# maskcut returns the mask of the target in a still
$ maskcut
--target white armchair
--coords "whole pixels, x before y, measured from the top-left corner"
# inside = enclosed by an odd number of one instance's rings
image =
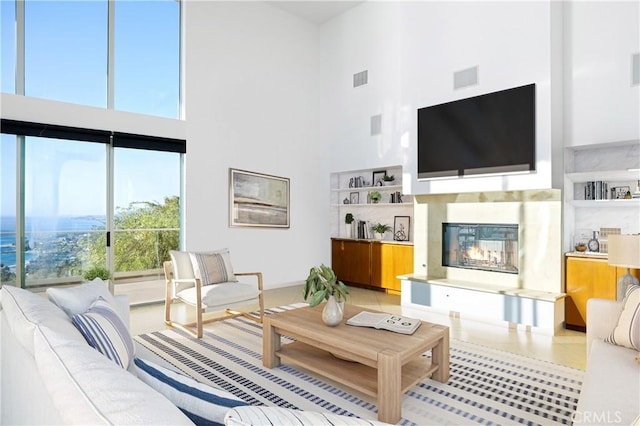
[[[262,272],[234,273],[230,262],[229,253],[227,249],[213,252],[202,252],[170,251],[171,261],[164,262],[164,269],[166,281],[165,316],[165,321],[167,325],[180,328],[192,334],[198,338],[202,337],[204,323],[216,321],[242,315],[255,321],[262,323],[264,312]],[[178,300],[196,308],[196,318],[195,322],[183,323],[177,322],[171,319],[171,304]],[[257,302],[259,306],[259,317],[246,312],[232,310],[231,308],[250,305]],[[203,320],[203,313],[225,311],[226,315]],[[255,276],[257,282],[253,284],[239,282],[237,278],[243,276]]]

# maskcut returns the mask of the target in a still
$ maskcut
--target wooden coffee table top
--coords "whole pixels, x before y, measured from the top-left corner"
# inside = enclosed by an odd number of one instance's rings
[[[378,354],[386,350],[399,353],[402,365],[430,349],[441,339],[444,333],[449,333],[448,327],[423,321],[421,325],[412,335],[408,335],[366,327],[359,327],[346,325],[346,320],[362,311],[379,312],[371,309],[345,304],[343,322],[337,326],[331,327],[324,324],[321,317],[324,304],[313,307],[305,307],[279,313],[268,315],[270,326],[280,330],[280,334],[311,344],[315,347],[326,350],[337,356],[346,358],[373,367],[377,366]]]

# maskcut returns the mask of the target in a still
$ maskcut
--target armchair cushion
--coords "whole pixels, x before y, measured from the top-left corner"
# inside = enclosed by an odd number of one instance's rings
[[[225,283],[210,285],[202,287],[201,293],[204,309],[211,308],[210,310],[215,310],[239,304],[242,302],[252,302],[259,297],[258,286],[239,282]],[[187,303],[194,305],[197,303],[196,292],[196,287],[191,287],[178,292],[177,297]]]
[[[623,308],[621,312],[616,326],[611,335],[606,338],[605,342],[623,346],[630,349],[640,350],[640,286],[631,286],[627,289],[623,304]]]
[[[203,286],[214,284],[229,282],[236,282],[237,280],[234,274],[230,260],[229,251],[225,249],[217,252],[203,253],[189,252],[195,278],[200,279]]]

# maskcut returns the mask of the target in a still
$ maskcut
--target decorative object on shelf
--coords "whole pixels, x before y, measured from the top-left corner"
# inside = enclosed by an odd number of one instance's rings
[[[346,213],[345,218],[345,231],[346,238],[352,238],[353,232],[353,227],[354,217],[352,213]]]
[[[614,199],[626,199],[626,194],[630,191],[630,187],[628,186],[617,186],[611,188],[611,198]]]
[[[639,280],[630,274],[630,268],[640,268],[640,234],[629,234],[625,235],[609,235],[608,244],[608,263],[615,266],[627,268],[626,274],[621,277],[617,283],[617,301],[623,300],[628,286],[635,285],[639,285]]]
[[[343,204],[347,205],[351,203],[350,202],[349,198],[347,198],[345,197],[343,201]]]
[[[229,204],[230,212],[230,227],[266,227],[289,228],[290,218],[289,179],[280,177],[234,169],[229,169],[230,173],[229,182],[230,186],[229,190],[230,198]]]
[[[359,204],[359,193],[357,192],[351,192],[350,195],[350,204]]]
[[[587,246],[585,243],[581,242],[575,244],[575,250],[578,252],[584,252],[587,250]]]
[[[624,198],[625,199],[632,199],[632,196],[630,190],[629,190],[625,193]]]
[[[394,241],[410,241],[410,216],[394,216]]]
[[[395,179],[394,175],[389,175],[385,174],[382,179],[383,184],[386,185],[391,185],[394,183]]]
[[[372,191],[369,195],[371,202],[375,204],[379,202],[382,197],[380,192],[376,191]]]
[[[327,301],[323,311],[323,320],[327,325],[332,326],[339,324],[342,320],[343,311],[340,304],[344,302],[348,293],[348,289],[342,282],[338,280],[333,270],[322,263],[320,266],[315,266],[311,268],[303,289],[304,300],[310,299],[308,304],[312,307],[316,306],[326,299]],[[339,315],[339,320],[336,319]]]
[[[381,240],[384,238],[384,234],[392,229],[390,225],[379,223],[377,223],[373,225],[372,224],[371,229],[374,233],[375,238],[379,240]]]
[[[599,239],[598,241],[598,236],[599,232],[597,231],[593,231],[593,236],[587,243],[588,248],[590,252],[599,252],[600,246]]]
[[[394,204],[397,203],[403,203],[402,196],[401,192],[397,191],[390,195],[390,203]]]
[[[387,174],[387,170],[381,170],[379,171],[373,171],[372,174],[372,186],[382,186],[384,183],[384,178]]]
[[[356,177],[352,177],[349,182],[349,188],[358,188],[366,186],[366,184],[363,177],[362,176],[358,176]]]
[[[600,227],[599,240],[600,246],[599,248],[601,253],[608,253],[608,237],[611,235],[619,235],[621,232],[621,228],[604,228]]]

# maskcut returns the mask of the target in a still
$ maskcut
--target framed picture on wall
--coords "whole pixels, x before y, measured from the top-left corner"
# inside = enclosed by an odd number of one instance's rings
[[[359,204],[359,193],[357,192],[351,192],[350,195],[350,204]]]
[[[265,227],[290,228],[290,195],[289,191],[290,179],[265,174],[234,169],[230,169],[229,187],[230,227]]]
[[[394,241],[410,241],[410,216],[394,216]]]

